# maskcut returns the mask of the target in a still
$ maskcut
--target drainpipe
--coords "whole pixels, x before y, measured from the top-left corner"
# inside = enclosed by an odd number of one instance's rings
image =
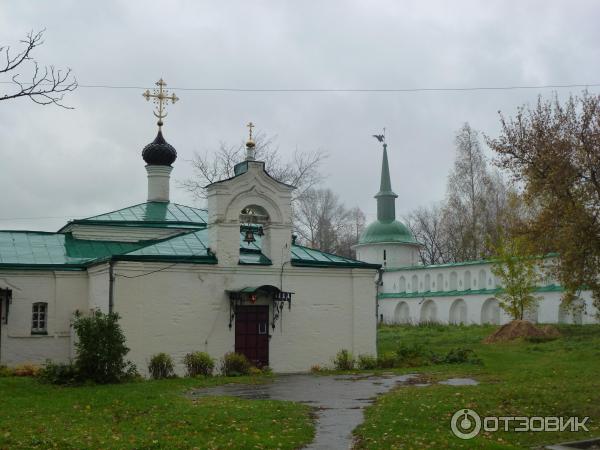
[[[115,279],[114,272],[114,261],[111,259],[109,262],[109,313],[112,313],[114,308],[114,283]]]
[[[383,286],[383,278],[384,268],[382,267],[378,269],[378,275],[376,283],[376,317],[378,324],[379,322],[379,299],[380,287]]]

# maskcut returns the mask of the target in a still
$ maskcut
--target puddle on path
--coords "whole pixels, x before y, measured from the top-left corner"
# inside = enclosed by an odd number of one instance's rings
[[[375,397],[386,392],[399,385],[408,385],[415,374],[366,376],[361,375],[318,376],[309,374],[279,375],[271,383],[256,385],[231,384],[195,390],[189,393],[192,398],[211,396],[232,396],[247,399],[268,399],[294,401],[307,404],[315,408],[315,414],[317,419],[315,440],[306,449],[347,449],[352,447],[352,430],[363,422],[363,409],[374,401]],[[473,383],[455,384],[457,385],[476,384],[475,380],[468,380]]]
[[[479,384],[476,380],[468,378],[452,378],[442,381],[438,383],[441,384],[453,386],[468,386],[477,385]]]

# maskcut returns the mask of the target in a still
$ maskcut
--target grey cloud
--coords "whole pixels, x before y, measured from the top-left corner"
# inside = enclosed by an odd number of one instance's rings
[[[81,84],[150,85],[162,75],[171,86],[266,88],[385,88],[506,85],[597,82],[600,60],[598,20],[600,9],[596,2],[533,1],[439,2],[356,1],[310,2],[140,2],[23,1],[4,3],[0,17],[0,43],[15,43],[30,29],[46,28],[46,44],[35,54],[41,62],[72,67]],[[324,169],[328,176],[326,183],[350,206],[359,205],[373,219],[380,164],[380,149],[370,135],[384,126],[388,129],[393,187],[398,194],[398,213],[438,200],[444,195],[446,176],[453,159],[453,134],[465,120],[488,135],[498,134],[498,109],[510,114],[522,103],[535,101],[538,91],[521,90],[494,92],[350,93],[251,93],[177,92],[182,102],[170,107],[164,134],[180,153],[172,177],[182,180],[191,174],[188,161],[196,150],[202,152],[218,147],[220,141],[238,143],[245,135],[244,123],[252,119],[262,131],[278,136],[280,151],[287,156],[297,149],[326,149],[331,155]],[[69,216],[90,215],[144,201],[146,185],[141,148],[155,137],[155,120],[139,90],[79,89],[66,100],[77,109],[69,111],[35,105],[26,101],[0,102],[0,157],[2,162],[0,218],[59,217],[39,220],[0,220],[0,228],[57,229]],[[191,196],[174,186],[173,201],[192,204]]]

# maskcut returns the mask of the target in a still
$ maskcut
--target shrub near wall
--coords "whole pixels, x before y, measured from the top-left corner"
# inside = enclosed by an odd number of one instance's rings
[[[168,354],[164,353],[159,353],[152,356],[148,365],[148,371],[150,372],[150,376],[154,379],[159,379],[170,378],[174,377],[174,365],[172,359]]]
[[[202,376],[211,376],[213,372],[215,364],[214,360],[210,356],[210,355],[204,352],[193,352],[185,355],[183,361],[186,366],[187,370],[187,374],[192,377],[201,375]]]
[[[225,376],[237,376],[246,375],[250,374],[250,370],[252,366],[250,362],[245,355],[237,353],[230,352],[225,354],[222,361],[221,368],[221,373]]]
[[[116,313],[105,314],[96,310],[91,316],[76,315],[73,323],[73,327],[78,337],[76,345],[77,356],[75,362],[79,377],[84,380],[89,380],[99,383],[116,383],[132,377],[138,373],[132,363],[123,359],[129,350],[125,344],[126,338],[118,322],[120,316]]]

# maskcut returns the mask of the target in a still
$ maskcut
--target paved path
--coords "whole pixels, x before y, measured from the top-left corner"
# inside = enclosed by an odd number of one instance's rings
[[[190,394],[194,397],[227,395],[249,399],[268,399],[293,401],[305,403],[316,408],[317,421],[315,439],[308,449],[347,449],[352,447],[352,430],[363,421],[363,409],[371,403],[377,395],[387,392],[398,384],[404,384],[416,375],[404,375],[360,376],[355,375],[327,376],[301,374],[277,376],[271,383],[256,385],[231,384],[196,390]]]

